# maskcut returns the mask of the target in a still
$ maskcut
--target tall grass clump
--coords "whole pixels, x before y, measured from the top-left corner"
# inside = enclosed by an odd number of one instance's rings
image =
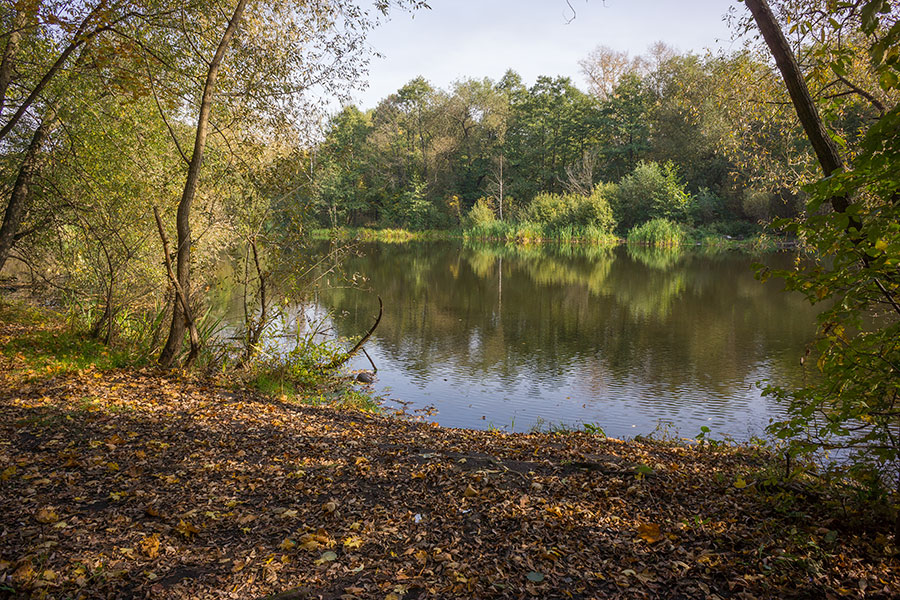
[[[657,218],[646,222],[631,229],[627,235],[627,242],[630,244],[641,244],[659,247],[664,247],[679,246],[685,241],[686,237],[684,229],[678,224],[668,219],[662,218]]]

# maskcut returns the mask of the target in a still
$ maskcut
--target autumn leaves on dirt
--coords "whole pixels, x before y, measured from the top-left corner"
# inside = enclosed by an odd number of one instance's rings
[[[899,592],[894,546],[884,537],[861,535],[816,506],[794,500],[784,512],[752,481],[760,460],[747,452],[641,442],[621,442],[583,433],[526,435],[446,429],[369,414],[280,403],[150,371],[77,372],[41,380],[21,380],[12,359],[5,371],[0,403],[0,598],[258,598],[290,591],[289,597],[406,599],[432,597],[565,598],[746,598],[855,596],[888,597]]]

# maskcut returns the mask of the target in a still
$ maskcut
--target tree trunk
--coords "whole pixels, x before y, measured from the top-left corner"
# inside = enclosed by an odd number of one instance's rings
[[[745,4],[751,12],[782,76],[799,119],[812,146],[825,176],[844,168],[843,162],[836,146],[828,134],[813,101],[800,68],[790,47],[766,0],[745,0]],[[832,207],[839,212],[845,212],[848,205],[847,197],[836,197],[831,199]]]
[[[16,240],[16,236],[23,217],[31,202],[32,196],[31,192],[34,176],[38,172],[40,164],[40,150],[49,136],[56,119],[55,111],[51,108],[34,133],[21,165],[11,193],[0,230],[0,269],[1,271]]]
[[[214,56],[209,66],[200,106],[194,147],[183,192],[178,206],[176,218],[177,242],[177,277],[186,299],[190,297],[190,250],[191,244],[190,211],[192,202],[196,192],[209,126],[209,119],[218,72],[224,57],[225,52],[241,20],[247,0],[239,0],[234,12],[221,39]],[[177,298],[173,305],[173,315],[168,338],[159,359],[159,364],[165,368],[171,368],[181,349],[187,323],[186,316]]]

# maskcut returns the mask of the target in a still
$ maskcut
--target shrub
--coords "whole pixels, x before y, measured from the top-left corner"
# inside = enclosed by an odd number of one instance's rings
[[[492,199],[482,197],[478,199],[468,213],[467,216],[468,225],[473,228],[480,228],[497,221],[495,214]]]
[[[687,222],[693,198],[686,192],[674,166],[670,163],[661,166],[657,163],[641,161],[631,174],[626,176],[620,181],[614,198],[613,211],[616,220],[622,230],[630,230],[635,226],[656,218],[663,218],[678,222]]]
[[[696,226],[710,224],[722,220],[726,213],[724,201],[716,194],[707,188],[702,187],[689,205],[689,215],[691,223]]]
[[[613,231],[616,224],[610,200],[615,197],[618,186],[613,183],[602,183],[595,186],[590,196],[583,197],[577,208],[577,224],[587,227],[592,227],[607,232]]]
[[[746,215],[758,221],[768,221],[771,216],[771,197],[769,193],[762,191],[751,189],[746,189],[743,194],[742,199],[742,209]]]
[[[571,210],[570,204],[574,202],[573,195],[562,195],[551,193],[541,193],[534,197],[532,201],[524,212],[524,221],[541,224],[561,224],[569,220],[569,214]]]
[[[614,193],[616,188],[615,184],[600,184],[594,188],[591,195],[542,193],[536,196],[524,212],[523,220],[561,231],[568,229],[570,233],[580,228],[590,227],[608,232],[616,226],[609,199]]]
[[[680,245],[685,240],[685,233],[682,227],[678,224],[663,218],[657,218],[635,227],[628,232],[627,239],[628,243],[634,243],[645,244],[659,247]]]

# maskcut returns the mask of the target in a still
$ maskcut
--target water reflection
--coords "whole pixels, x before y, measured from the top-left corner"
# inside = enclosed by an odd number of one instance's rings
[[[490,425],[523,431],[540,422],[595,423],[616,437],[651,432],[659,422],[671,423],[683,435],[695,435],[704,424],[717,433],[743,438],[760,431],[779,408],[761,397],[754,383],[767,377],[790,383],[803,376],[798,359],[814,331],[814,313],[801,297],[782,294],[776,284],[761,284],[753,278],[749,257],[727,253],[712,256],[637,248],[524,248],[430,243],[406,245],[370,245],[346,267],[368,277],[367,289],[342,288],[321,292],[318,302],[336,315],[334,326],[340,335],[353,336],[365,331],[377,309],[376,293],[384,299],[385,315],[368,351],[379,368],[377,389],[418,406],[434,405],[441,425],[484,428]],[[786,264],[790,256],[770,256],[766,261]],[[368,366],[363,357],[355,365]]]

